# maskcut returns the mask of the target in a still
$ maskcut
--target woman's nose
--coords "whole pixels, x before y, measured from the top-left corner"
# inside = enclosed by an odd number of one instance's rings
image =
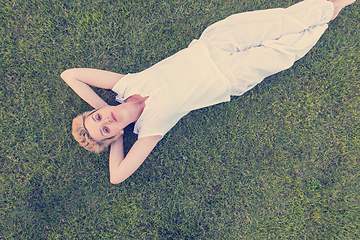
[[[110,117],[106,117],[105,119],[104,117],[102,123],[105,124],[111,123],[111,118]]]

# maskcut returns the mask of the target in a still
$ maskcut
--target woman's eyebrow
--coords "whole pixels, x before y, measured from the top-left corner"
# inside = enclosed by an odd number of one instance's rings
[[[94,113],[100,109],[97,109],[95,110],[90,114],[92,115],[91,118],[92,118],[95,123],[96,121],[96,119],[94,117]],[[100,128],[99,130],[102,136],[105,136]]]
[[[95,109],[95,110],[91,112],[88,116],[92,115],[91,116],[94,121],[95,121],[94,115],[93,114],[100,109]]]
[[[105,136],[102,131],[101,128],[99,130],[102,136]],[[94,122],[96,122],[96,118],[95,120],[94,115],[92,115],[92,118]]]

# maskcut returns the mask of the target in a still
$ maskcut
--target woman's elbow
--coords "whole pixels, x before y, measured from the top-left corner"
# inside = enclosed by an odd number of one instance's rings
[[[113,184],[119,184],[120,182],[119,181],[115,181],[111,179],[110,178],[110,183]]]
[[[63,71],[60,75],[61,78],[65,81],[69,78],[70,70],[71,69],[66,69],[68,70]]]
[[[60,77],[66,82],[72,78],[73,76],[74,71],[76,71],[73,67],[72,69],[68,69],[64,71],[60,74]]]
[[[111,177],[110,178],[110,183],[113,184],[118,184],[124,181],[126,179],[122,179]]]

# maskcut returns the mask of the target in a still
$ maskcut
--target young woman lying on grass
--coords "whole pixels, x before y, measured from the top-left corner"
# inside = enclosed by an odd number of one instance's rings
[[[306,0],[285,9],[273,9],[236,14],[212,25],[206,29],[198,40],[193,40],[189,47],[139,73],[125,75],[96,69],[70,69],[63,72],[60,77],[84,100],[96,109],[90,112],[85,112],[74,119],[72,132],[75,139],[85,148],[90,151],[99,152],[111,144],[109,166],[111,183],[120,183],[130,176],[143,162],[158,142],[179,120],[190,111],[230,100],[231,95],[241,95],[269,76],[292,66],[294,62],[304,56],[316,43],[327,28],[327,23],[335,18],[342,9],[356,0]],[[123,148],[123,130],[129,123],[135,123],[134,133],[138,134],[138,138],[125,158]],[[111,89],[118,94],[117,100],[123,104],[111,107],[93,91],[90,86]]]

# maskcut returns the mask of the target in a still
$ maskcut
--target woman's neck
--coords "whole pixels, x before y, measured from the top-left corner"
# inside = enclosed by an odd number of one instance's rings
[[[133,95],[129,97],[124,101],[127,102],[139,102],[144,103],[148,97],[149,96],[145,97],[141,97],[143,96],[137,94]]]
[[[138,120],[142,113],[146,105],[145,102],[148,97],[143,97],[137,94],[135,95],[133,95],[126,99],[125,102],[129,104],[129,106],[131,105],[132,112],[133,122],[135,122]]]

